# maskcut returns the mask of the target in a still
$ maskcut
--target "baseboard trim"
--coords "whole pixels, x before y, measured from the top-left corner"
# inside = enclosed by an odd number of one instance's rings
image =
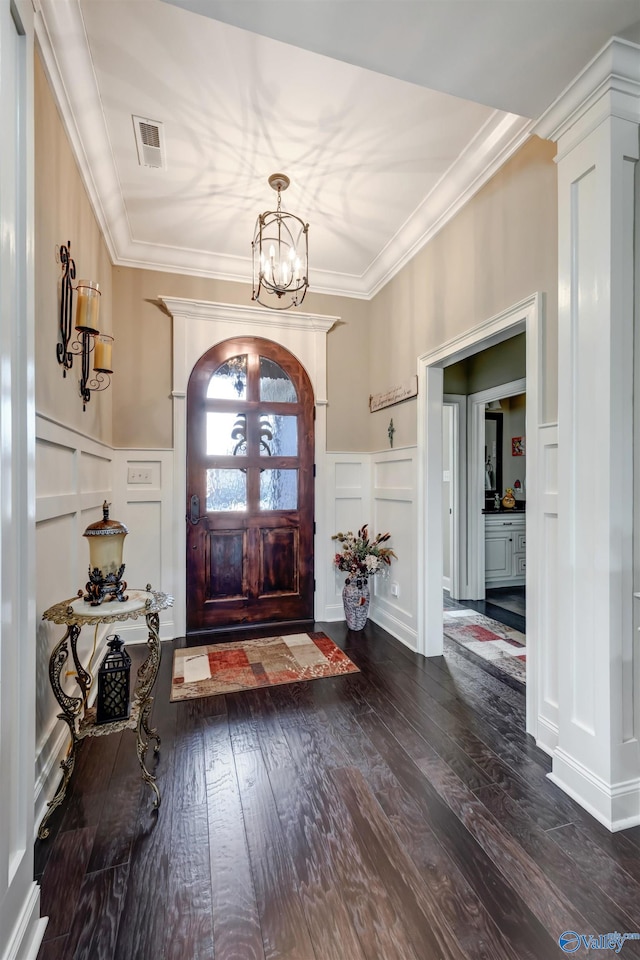
[[[557,747],[559,738],[559,733],[557,725],[553,723],[546,718],[538,716],[537,721],[537,728],[536,745],[549,755],[553,757],[555,751]]]
[[[324,611],[323,615],[317,618],[318,621],[333,622],[345,620],[344,609],[343,604],[341,603],[330,604],[326,605]]]
[[[114,630],[123,640],[127,644],[140,644],[147,643],[149,635],[147,627],[144,619],[139,619],[138,621],[119,624],[114,624]],[[173,618],[160,622],[159,627],[159,639],[162,641],[173,641],[178,636]]]
[[[39,916],[40,910],[40,886],[34,881],[30,886],[22,908],[5,951],[2,956],[2,960],[36,960],[44,935],[48,920]]]
[[[417,631],[404,623],[385,610],[376,605],[372,605],[369,615],[370,619],[408,647],[416,653],[418,645]]]
[[[611,785],[607,783],[560,748],[555,748],[553,756],[553,771],[547,777],[578,803],[599,822],[613,833],[640,825],[640,777]]]

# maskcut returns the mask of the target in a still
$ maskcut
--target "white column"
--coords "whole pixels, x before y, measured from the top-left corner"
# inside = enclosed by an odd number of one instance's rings
[[[640,47],[613,39],[549,113],[556,129],[545,133],[558,141],[559,298],[558,611],[558,743],[554,752],[551,778],[612,831],[640,822],[640,761],[637,708],[634,704],[632,679],[638,651],[633,629],[633,448],[634,250],[635,170],[639,152],[640,92]]]
[[[35,957],[47,922],[39,919],[40,891],[33,878],[35,722],[36,709],[35,666],[36,638],[35,605],[35,422],[33,368],[34,359],[33,176],[33,7],[21,0],[14,4],[0,0],[0,139],[3,145],[0,172],[0,385],[1,404],[0,429],[0,771],[0,958]]]

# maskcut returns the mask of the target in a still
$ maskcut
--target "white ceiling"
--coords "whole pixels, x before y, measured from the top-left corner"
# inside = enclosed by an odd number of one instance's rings
[[[282,170],[292,179],[282,205],[309,221],[310,279],[313,290],[369,297],[439,228],[527,137],[533,123],[612,34],[637,39],[634,27],[640,20],[640,0],[326,0],[43,0],[38,35],[45,62],[91,198],[115,263],[246,281],[251,280],[250,245],[257,213],[274,207],[275,195],[266,183],[269,174]],[[138,162],[132,114],[162,123],[166,150],[166,169],[143,168]]]

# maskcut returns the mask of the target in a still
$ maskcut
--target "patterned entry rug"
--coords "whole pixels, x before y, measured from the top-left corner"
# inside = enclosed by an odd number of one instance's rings
[[[469,609],[444,609],[444,635],[484,662],[489,672],[524,684],[526,679],[526,644],[525,635],[514,629]]]
[[[359,668],[322,631],[285,636],[215,644],[174,650],[171,702],[277,685],[358,672]]]

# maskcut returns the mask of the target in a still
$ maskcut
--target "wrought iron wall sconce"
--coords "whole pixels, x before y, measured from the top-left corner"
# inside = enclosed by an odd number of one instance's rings
[[[63,378],[72,369],[74,355],[81,357],[80,396],[85,410],[93,392],[105,390],[111,384],[113,337],[100,332],[98,325],[101,292],[98,283],[88,280],[79,280],[74,288],[72,281],[76,275],[75,263],[70,254],[70,242],[59,247],[59,258],[62,269],[59,328],[60,340],[56,347],[57,362],[63,366]],[[73,308],[74,292],[77,293],[75,324],[76,337],[73,341]],[[93,369],[90,361],[93,353]]]

